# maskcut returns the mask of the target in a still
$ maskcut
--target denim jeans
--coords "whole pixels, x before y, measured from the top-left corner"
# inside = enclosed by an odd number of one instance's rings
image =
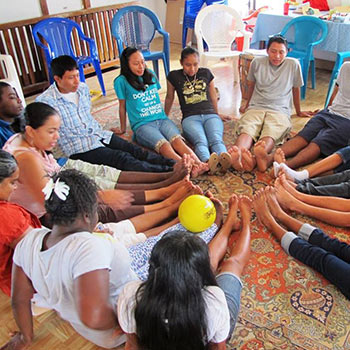
[[[227,272],[223,272],[216,276],[216,280],[218,285],[224,292],[226,299],[229,311],[230,317],[230,330],[229,334],[228,339],[230,339],[234,330],[235,326],[237,320],[240,307],[240,300],[242,287],[242,283],[240,279],[235,275],[231,273]]]
[[[342,171],[350,169],[350,146],[345,146],[347,147],[342,148],[336,152],[342,159],[343,160],[343,164],[342,164],[335,169],[335,172],[342,172]]]
[[[219,154],[227,151],[226,147],[223,141],[223,134],[224,126],[220,117],[216,114],[202,114],[200,115],[193,115],[185,118],[182,122],[183,132],[186,139],[194,146],[196,155],[198,156],[201,161],[206,162],[209,158],[212,152]]]
[[[297,185],[296,189],[301,192],[313,195],[330,196],[345,198],[350,198],[350,170],[345,170],[345,171],[326,176],[313,178],[297,181]]]
[[[174,139],[181,136],[180,132],[174,122],[169,119],[159,119],[142,125],[136,129],[134,133],[135,139],[139,144],[151,149],[153,149],[159,152],[159,150],[164,143],[168,141],[171,143]]]
[[[287,232],[282,238],[282,246],[286,252],[303,263],[311,267],[320,273],[333,284],[350,300],[350,245],[325,235],[322,230],[305,223],[299,231],[298,236],[291,232]]]
[[[78,159],[95,164],[102,164],[114,167],[120,170],[129,171],[158,172],[166,172],[171,171],[175,161],[171,160],[152,152],[147,151],[138,146],[131,143],[113,134],[110,143],[96,149],[86,152],[72,155],[70,158],[74,159]]]

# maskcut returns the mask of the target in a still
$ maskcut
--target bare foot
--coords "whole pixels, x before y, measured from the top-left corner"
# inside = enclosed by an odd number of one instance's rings
[[[210,157],[207,163],[210,171],[210,174],[213,175],[218,172],[221,168],[219,161],[219,157],[217,153],[213,152],[210,156]]]
[[[197,194],[199,195],[203,195],[203,190],[199,187],[201,186],[195,185],[191,191],[191,195]]]
[[[282,163],[285,163],[286,161],[285,155],[284,151],[280,148],[279,148],[275,151],[274,156],[274,162],[275,160],[278,164]]]
[[[243,168],[241,158],[241,150],[236,146],[232,146],[228,151],[231,157],[232,165],[233,168],[238,171],[243,171]]]
[[[182,159],[175,163],[174,167],[173,168],[173,175],[169,178],[172,179],[174,183],[184,178],[185,176],[190,174],[192,169],[193,163],[193,162],[190,156],[186,154],[184,154],[182,158]]]
[[[196,186],[190,181],[188,181],[183,183],[183,186],[180,187],[176,189],[176,191],[169,197],[163,201],[161,203],[163,207],[166,207],[179,201],[180,200],[184,199],[186,197],[194,190]]]
[[[267,200],[266,195],[264,189],[261,189],[255,194],[253,202],[253,206],[256,213],[258,219],[260,223],[266,227],[276,238],[280,241],[286,232],[286,230],[281,227],[276,221],[272,215],[269,208],[267,204]]]
[[[158,190],[160,194],[161,199],[164,199],[168,197],[172,194],[179,188],[183,186],[188,182],[190,182],[189,177],[189,175],[186,175],[185,178],[172,184],[165,187],[163,187],[159,189]]]
[[[254,153],[256,158],[257,166],[258,170],[261,172],[265,172],[270,164],[270,158],[266,150],[266,145],[265,141],[261,141],[260,139],[254,146]]]
[[[279,177],[282,184],[284,188],[296,198],[300,199],[299,194],[300,196],[300,192],[297,191],[295,187],[297,185],[295,183],[293,187],[290,182],[287,179],[285,174],[281,174]]]
[[[236,231],[240,229],[240,221],[238,218],[237,214],[238,208],[238,204],[239,200],[237,195],[236,194],[232,194],[228,202],[229,206],[229,210],[226,221],[230,220],[232,228],[232,231]]]
[[[275,186],[277,199],[279,203],[282,207],[283,209],[296,210],[296,203],[298,200],[289,193],[283,186],[280,179],[278,177],[275,182]]]
[[[195,178],[209,171],[209,165],[206,163],[201,162],[199,163],[195,163],[192,168],[191,175],[194,179]]]
[[[256,160],[255,158],[248,149],[244,148],[242,148],[241,151],[241,158],[242,166],[245,171],[251,171],[255,168],[256,164]]]
[[[259,189],[261,190],[257,191],[253,198],[253,207],[258,219],[260,223],[270,230],[272,230],[273,226],[273,221],[275,221],[270,212],[267,204],[264,189]]]
[[[245,223],[250,222],[250,221],[252,214],[252,203],[251,199],[247,196],[243,195],[240,195],[239,198],[239,207],[241,214],[242,221]]]
[[[219,161],[221,166],[221,171],[222,173],[226,173],[227,170],[232,166],[232,162],[231,155],[227,152],[222,152],[219,157]]]
[[[280,220],[284,214],[285,216],[286,214],[281,207],[278,202],[276,195],[276,190],[274,187],[268,186],[266,187],[265,188],[265,196],[270,210],[272,215],[278,220]]]

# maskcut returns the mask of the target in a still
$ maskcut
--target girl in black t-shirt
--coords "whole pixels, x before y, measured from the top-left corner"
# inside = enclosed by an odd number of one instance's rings
[[[223,121],[229,118],[225,116],[219,116],[217,106],[217,97],[214,84],[214,77],[208,68],[199,68],[199,53],[193,48],[187,47],[182,51],[180,61],[182,69],[171,71],[167,78],[167,94],[165,104],[165,112],[168,116],[173,103],[175,90],[178,96],[183,116],[182,124],[184,136],[194,145],[196,154],[202,162],[208,162],[212,173],[219,171],[225,172],[231,165],[231,158],[223,141]]]

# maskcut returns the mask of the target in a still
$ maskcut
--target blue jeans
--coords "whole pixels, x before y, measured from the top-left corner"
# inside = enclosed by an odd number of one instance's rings
[[[242,287],[242,283],[239,278],[235,275],[231,273],[227,272],[223,272],[216,276],[216,280],[218,285],[224,292],[226,299],[229,311],[230,317],[230,330],[228,338],[229,340],[232,335],[237,320],[240,307],[240,300]]]
[[[139,144],[159,152],[159,150],[164,143],[169,141],[171,143],[175,139],[181,136],[180,132],[174,122],[169,119],[159,119],[140,126],[134,131],[135,139]]]
[[[345,146],[347,147],[342,148],[336,152],[342,159],[343,160],[343,164],[339,166],[335,169],[335,172],[342,172],[342,171],[350,169],[350,146]]]
[[[219,154],[227,151],[226,147],[223,141],[223,136],[224,126],[220,117],[216,114],[204,114],[199,115],[194,115],[184,118],[182,122],[183,132],[186,139],[194,146],[196,155],[198,156],[201,161],[205,162],[210,158],[210,153],[215,152]]]
[[[339,289],[349,300],[350,298],[350,245],[325,235],[322,230],[314,227],[308,224],[304,224],[299,231],[298,236],[291,232],[287,232],[282,238],[281,244],[285,251],[300,261],[316,270]]]
[[[328,196],[338,197],[350,199],[350,170],[344,170],[343,172],[337,173],[331,175],[313,178],[297,181],[297,185],[296,189],[301,192],[313,195]]]

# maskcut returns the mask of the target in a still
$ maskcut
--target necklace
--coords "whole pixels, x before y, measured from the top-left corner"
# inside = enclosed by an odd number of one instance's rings
[[[197,82],[196,74],[195,73],[194,77],[192,81],[190,81],[188,76],[184,71],[184,74],[186,78],[187,81],[193,90],[193,91],[195,90],[195,86]]]

